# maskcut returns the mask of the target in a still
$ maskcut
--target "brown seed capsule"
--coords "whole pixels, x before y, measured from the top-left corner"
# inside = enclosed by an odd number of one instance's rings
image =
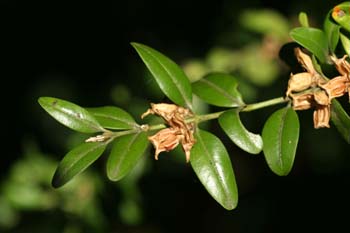
[[[306,53],[302,52],[302,51],[298,46],[294,51],[298,61],[309,73],[314,74],[316,73],[316,71],[313,65],[312,60]]]
[[[178,129],[168,128],[164,129],[159,131],[159,132],[152,136],[148,137],[149,140],[153,145],[155,149],[155,159],[158,160],[158,156],[160,152],[166,151],[170,151],[174,149],[180,142],[183,136],[180,133]]]
[[[318,129],[319,128],[325,128],[323,127],[329,128],[330,112],[330,105],[317,105],[315,110],[313,114],[314,126],[314,128]]]
[[[349,81],[347,77],[345,76],[339,76],[330,80],[325,84],[319,86],[322,88],[326,91],[330,99],[336,98],[344,95],[348,90]]]
[[[349,56],[345,55],[340,59],[332,56],[331,58],[332,60],[335,64],[336,68],[341,75],[350,78],[350,65],[347,61],[346,58]]]
[[[305,72],[301,73],[300,73],[293,75],[292,73],[288,82],[288,89],[286,95],[287,96],[294,92],[298,92],[303,91],[309,88],[314,85],[315,85],[315,82],[312,74]]]
[[[155,114],[161,116],[166,122],[170,127],[162,130],[157,133],[149,138],[156,150],[155,153],[155,158],[158,159],[158,154],[164,151],[169,151],[173,149],[180,143],[181,143],[186,156],[186,161],[189,162],[190,158],[190,152],[195,142],[194,135],[193,137],[194,129],[194,124],[185,122],[186,118],[193,116],[190,110],[173,104],[159,103],[161,104],[151,104],[151,108],[149,109],[141,116],[142,118],[150,114]]]
[[[309,109],[313,106],[314,100],[313,95],[310,93],[307,93],[303,94],[295,94],[291,95],[293,102],[292,100],[293,105],[293,109],[296,110],[305,110]]]
[[[315,100],[317,104],[322,105],[329,105],[330,103],[330,99],[326,92],[323,90],[318,90],[314,92],[314,100]]]

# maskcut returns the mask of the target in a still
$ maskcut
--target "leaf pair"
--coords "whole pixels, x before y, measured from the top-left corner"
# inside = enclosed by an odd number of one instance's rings
[[[107,174],[110,179],[116,181],[124,177],[135,165],[146,149],[148,142],[146,133],[138,129],[139,126],[129,114],[120,108],[108,106],[99,108],[90,108],[86,109],[70,102],[50,97],[41,97],[39,100],[40,105],[51,115],[62,124],[76,131],[85,133],[104,132],[113,133],[105,129],[128,130],[134,130],[130,134],[118,137],[117,133],[100,142],[87,142],[80,145],[67,153],[59,165],[53,177],[52,184],[55,187],[59,187],[65,184],[75,176],[83,171],[100,157],[105,150],[108,144],[114,140],[114,144],[107,162]]]

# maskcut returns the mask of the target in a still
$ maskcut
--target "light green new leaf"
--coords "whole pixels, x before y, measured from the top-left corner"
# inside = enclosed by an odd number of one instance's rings
[[[299,121],[298,117],[296,113],[291,107],[286,107],[275,112],[269,117],[264,126],[262,133],[263,143],[264,143],[263,150],[267,163],[271,170],[276,174],[282,176],[287,175],[291,170],[293,165],[298,141],[299,135]]]
[[[350,39],[346,36],[344,34],[340,33],[340,39],[343,46],[344,50],[347,54],[349,57],[350,55]]]
[[[149,70],[152,74],[158,84],[160,88],[168,98],[178,105],[184,106],[192,109],[192,93],[190,81],[182,69],[173,61],[161,53],[152,48],[142,44],[133,42],[132,45],[136,50],[139,55]]]
[[[312,53],[323,63],[327,62],[328,60],[328,42],[327,37],[323,31],[319,29],[315,28],[307,27],[299,27],[292,30],[291,29],[290,35],[297,43],[301,45],[307,49]]]
[[[324,31],[328,40],[328,44],[331,51],[334,52],[337,46],[339,39],[340,26],[334,23],[334,22],[331,18],[331,12],[333,11],[330,11],[327,15],[325,19],[323,27],[324,29]]]
[[[120,108],[112,106],[105,106],[103,107],[91,108],[87,108],[87,109],[94,117],[100,124],[104,128],[120,130],[121,129],[132,129],[138,126],[138,125],[130,114]]]
[[[234,107],[243,106],[244,104],[243,100],[241,95],[237,89],[238,85],[236,78],[232,76],[227,74],[217,73],[213,73],[208,75],[194,83],[192,83],[193,92],[203,100],[208,103],[216,106],[225,107]]]
[[[336,99],[334,99],[332,100],[331,109],[331,119],[334,124],[347,143],[349,143],[350,145],[350,118],[349,116],[340,104]]]
[[[102,127],[98,122],[88,111],[81,107],[77,105],[67,101],[56,98],[50,97],[40,97],[38,101],[41,106],[54,118],[62,124],[76,131],[84,133],[91,133],[104,131]]]
[[[304,12],[300,12],[298,16],[299,22],[300,23],[302,27],[309,27],[308,17],[306,13]]]
[[[332,13],[332,18],[342,27],[349,32],[350,32],[350,2],[344,2],[340,4],[333,8]]]
[[[114,144],[111,152],[107,162],[107,175],[110,180],[117,181],[123,178],[128,172],[134,168],[146,149],[148,144],[148,140],[146,132],[140,132],[140,133],[128,135],[117,138]]]
[[[62,161],[59,164],[56,170],[52,180],[52,186],[56,188],[61,187],[69,181],[75,176],[83,171],[95,161],[99,158],[99,157],[104,151],[106,147],[107,143],[105,142],[90,142],[88,143],[84,143],[75,148],[66,154]]]
[[[234,110],[229,110],[220,115],[219,119],[219,123],[221,127],[224,131],[235,144],[243,150],[247,152],[252,154],[256,154],[260,153],[263,147],[263,142],[261,136],[258,134],[254,134],[250,132],[245,128],[240,119],[239,113],[239,109],[232,109]]]
[[[190,159],[191,165],[199,179],[212,197],[226,209],[231,210],[237,206],[238,198],[237,186],[231,162],[228,154],[222,142],[214,135],[208,132],[198,129],[195,135],[197,140],[191,151],[191,157]]]

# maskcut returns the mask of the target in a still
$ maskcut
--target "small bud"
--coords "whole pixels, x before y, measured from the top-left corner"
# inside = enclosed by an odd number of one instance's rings
[[[318,129],[319,128],[325,128],[323,127],[329,128],[330,112],[330,105],[317,105],[317,106],[313,114],[314,126],[314,128]]]

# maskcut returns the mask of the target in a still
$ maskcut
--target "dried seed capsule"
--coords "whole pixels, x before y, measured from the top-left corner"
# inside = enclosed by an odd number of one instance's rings
[[[329,105],[330,103],[330,99],[326,92],[323,90],[318,90],[314,92],[314,100],[318,103],[316,104],[323,105]]]
[[[317,105],[317,106],[313,114],[314,126],[314,128],[318,129],[319,128],[325,128],[323,127],[329,128],[330,112],[330,105]]]
[[[306,94],[295,94],[291,95],[293,101],[292,102],[294,111],[295,110],[305,110],[309,109],[313,106],[314,100],[313,95],[309,93],[304,93]]]
[[[325,84],[319,86],[322,88],[326,91],[328,95],[330,100],[344,95],[348,90],[349,82],[348,78],[345,76],[339,76],[330,80]]]
[[[288,96],[293,92],[298,92],[303,91],[309,88],[315,84],[313,76],[309,73],[305,72],[301,73],[300,73],[293,75],[291,72],[290,78],[288,84],[288,89],[286,95]]]
[[[296,47],[294,51],[298,61],[308,72],[312,74],[316,73],[316,71],[313,65],[311,58],[298,47],[297,49]]]

